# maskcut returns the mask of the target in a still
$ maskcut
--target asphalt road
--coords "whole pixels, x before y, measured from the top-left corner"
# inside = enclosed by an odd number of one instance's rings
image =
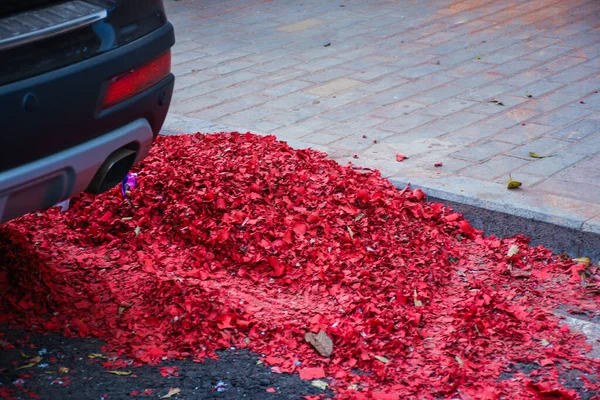
[[[233,349],[219,352],[219,360],[208,359],[201,363],[190,360],[169,360],[158,366],[124,367],[118,370],[127,372],[131,371],[131,375],[116,375],[108,372],[102,364],[106,358],[89,358],[108,354],[101,352],[102,342],[95,339],[66,338],[57,334],[40,335],[0,328],[4,335],[0,338],[0,399],[4,389],[18,390],[11,396],[16,399],[31,399],[38,395],[43,399],[111,399],[158,398],[179,389],[179,393],[173,395],[171,399],[265,399],[271,398],[284,399],[301,399],[305,396],[320,394],[327,398],[332,397],[332,392],[313,387],[310,381],[303,381],[296,375],[274,373],[259,362],[259,355]],[[164,377],[159,367],[178,367],[175,372],[172,368],[163,368]],[[43,357],[38,363],[34,357]],[[25,367],[32,363],[37,363],[30,367]]]

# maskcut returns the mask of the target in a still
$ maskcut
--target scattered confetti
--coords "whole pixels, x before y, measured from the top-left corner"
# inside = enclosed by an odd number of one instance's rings
[[[120,353],[138,362],[157,365],[164,358],[193,357],[200,360],[214,355],[214,351],[234,347],[262,353],[275,373],[298,373],[305,381],[330,377],[332,391],[354,390],[367,398],[459,397],[518,398],[534,397],[549,390],[576,398],[574,391],[564,386],[559,375],[566,364],[592,374],[598,362],[585,356],[589,348],[583,336],[569,330],[552,311],[560,303],[585,313],[597,312],[597,266],[554,255],[542,247],[531,247],[522,235],[508,239],[486,237],[453,209],[426,201],[423,190],[397,189],[375,171],[358,171],[339,165],[314,150],[294,150],[274,138],[247,134],[221,134],[159,137],[148,156],[137,169],[137,185],[130,198],[123,200],[119,187],[99,196],[82,195],[72,199],[70,209],[62,214],[58,208],[28,215],[0,226],[0,323],[44,331],[57,331],[69,337],[95,336],[106,342],[106,354]],[[548,364],[537,372],[536,380],[497,378],[514,363],[540,363]],[[306,332],[325,332],[336,346],[330,358],[322,357],[305,338]],[[101,357],[90,358],[110,370],[132,368],[124,360]],[[512,244],[519,247],[518,256],[506,257]],[[597,390],[599,384],[585,381],[586,391]],[[352,369],[364,371],[359,385]],[[374,355],[393,360],[385,364]]]

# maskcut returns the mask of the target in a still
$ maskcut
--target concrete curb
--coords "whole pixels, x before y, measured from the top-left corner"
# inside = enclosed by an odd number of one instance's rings
[[[429,184],[418,180],[411,180],[394,177],[389,179],[397,188],[404,188],[410,182],[412,188],[421,188],[428,196],[428,201],[439,202],[450,206],[465,216],[475,228],[483,230],[488,235],[493,235],[499,237],[507,237],[522,234],[530,238],[533,246],[542,245],[557,253],[565,253],[572,257],[586,256],[595,261],[600,261],[600,226],[590,220],[581,219],[557,214],[563,211],[557,207],[549,210],[522,202],[521,207],[514,204],[483,199],[475,197],[470,194],[465,195],[441,189],[438,185]],[[586,208],[586,203],[580,205]]]
[[[465,178],[445,176],[444,181],[429,177],[412,177],[392,176],[387,179],[398,188],[403,188],[410,183],[412,188],[421,188],[428,196],[429,201],[439,202],[452,207],[458,212],[463,213],[473,226],[484,231],[488,235],[506,237],[521,234],[530,237],[532,245],[543,245],[557,253],[565,253],[572,257],[587,256],[596,261],[600,261],[600,221],[592,217],[600,214],[600,205],[592,205],[588,203],[565,199],[558,196],[544,195],[542,199],[534,193],[522,189],[506,194],[506,188],[499,185],[481,181],[476,185],[465,182]],[[202,132],[244,132],[248,130],[169,113],[160,134],[166,135]],[[329,153],[329,148],[305,143],[300,140],[285,140],[292,148],[311,148]],[[350,159],[331,157],[344,164]],[[369,159],[361,159],[361,164],[369,167]],[[260,135],[266,134],[252,131]]]

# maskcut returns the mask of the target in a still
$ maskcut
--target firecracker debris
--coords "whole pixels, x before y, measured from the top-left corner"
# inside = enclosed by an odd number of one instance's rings
[[[540,247],[529,247],[526,237],[500,238],[484,236],[457,213],[440,204],[428,203],[422,190],[398,190],[375,171],[360,172],[327,159],[325,154],[310,150],[295,150],[273,138],[248,134],[226,133],[160,137],[146,160],[137,167],[137,186],[125,200],[118,188],[96,197],[84,195],[72,200],[70,211],[50,210],[25,216],[0,228],[0,324],[40,332],[56,332],[68,337],[95,337],[107,343],[102,350],[130,358],[127,371],[173,359],[200,361],[217,356],[216,351],[233,348],[253,351],[274,374],[298,374],[301,379],[324,381],[338,398],[397,399],[422,395],[468,398],[521,398],[535,396],[577,397],[596,393],[598,360],[587,356],[593,347],[553,312],[560,306],[591,319],[598,314],[598,267],[584,260],[575,261]],[[102,364],[108,370],[125,368],[119,364]]]

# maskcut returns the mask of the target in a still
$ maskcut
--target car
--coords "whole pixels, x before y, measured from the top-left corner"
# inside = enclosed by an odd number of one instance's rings
[[[134,165],[146,156],[164,121],[170,105],[175,79],[171,71],[171,47],[175,44],[174,27],[169,23],[161,0],[1,0],[0,5],[0,224],[30,212],[50,207],[83,191],[95,194],[111,189],[120,183]]]

